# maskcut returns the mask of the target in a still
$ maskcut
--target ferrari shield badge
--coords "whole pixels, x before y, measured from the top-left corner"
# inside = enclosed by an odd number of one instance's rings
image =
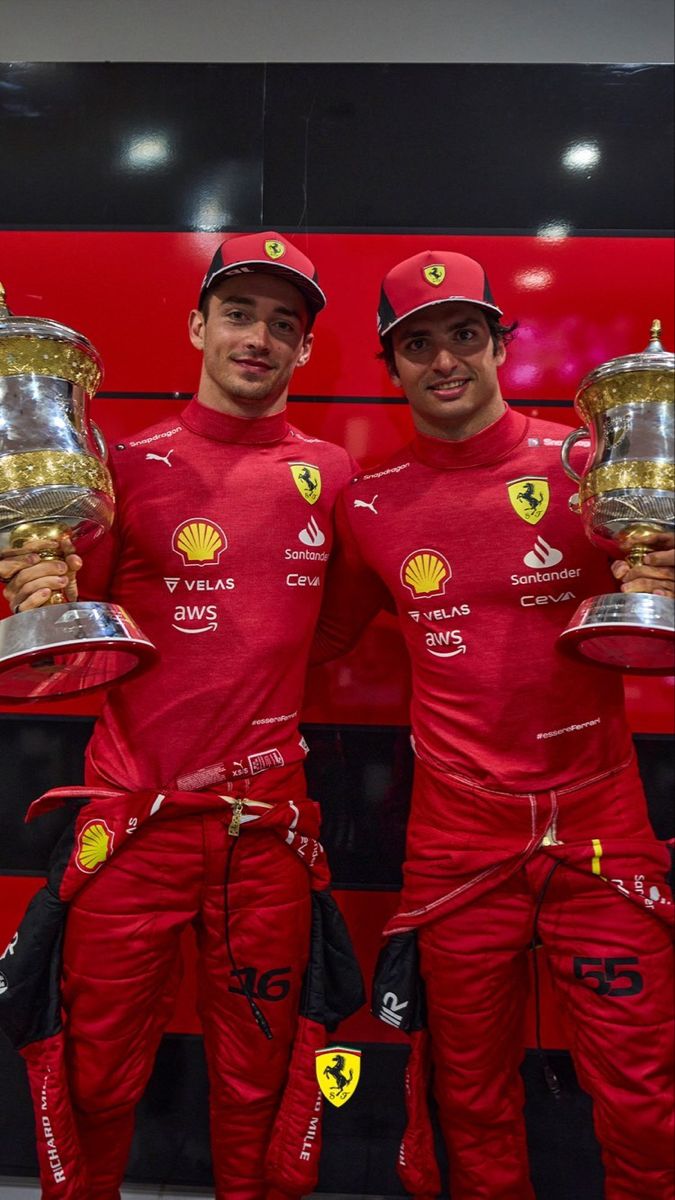
[[[321,493],[321,477],[319,469],[315,465],[300,462],[288,464],[295,483],[301,496],[310,504],[315,504]]]
[[[340,1046],[334,1046],[316,1052],[316,1074],[320,1089],[326,1099],[337,1108],[343,1105],[351,1098],[359,1082],[361,1052]]]
[[[440,264],[430,264],[423,269],[424,279],[433,286],[440,286],[445,279],[446,269],[444,265]]]
[[[278,240],[271,239],[264,242],[264,249],[267,256],[274,260],[278,259],[284,255],[286,249],[285,244]]]
[[[548,480],[542,477],[523,478],[508,482],[507,488],[510,501],[513,508],[518,515],[529,524],[535,525],[542,519],[548,509],[550,496]]]

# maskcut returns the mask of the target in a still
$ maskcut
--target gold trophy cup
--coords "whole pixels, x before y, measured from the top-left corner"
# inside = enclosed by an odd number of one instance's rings
[[[562,463],[568,475],[579,485],[579,493],[569,502],[580,514],[590,541],[614,557],[625,557],[631,565],[639,565],[650,550],[671,547],[675,521],[675,470],[673,463],[675,356],[665,351],[659,339],[660,321],[653,321],[650,343],[644,352],[615,359],[599,366],[582,380],[574,405],[585,425],[568,436],[562,446]],[[673,601],[667,597],[646,593],[617,593],[584,600],[558,641],[561,648],[582,659],[619,670],[653,674],[675,674],[675,637]],[[570,466],[569,453],[576,441],[590,436],[591,449],[582,477]]]
[[[93,541],[110,528],[114,514],[114,497],[111,477],[106,465],[107,452],[102,434],[89,418],[89,402],[101,383],[102,363],[97,351],[84,336],[49,319],[12,316],[4,302],[4,289],[0,286],[0,559],[34,551],[42,558],[62,558],[73,548],[81,555]],[[51,603],[37,609],[17,613],[0,621],[0,698],[14,702],[63,697],[111,683],[152,661],[156,650],[121,606],[107,603],[82,601],[67,603],[64,594],[54,592]]]

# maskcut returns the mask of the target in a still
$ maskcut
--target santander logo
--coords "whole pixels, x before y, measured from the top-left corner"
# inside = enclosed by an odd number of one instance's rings
[[[538,536],[533,549],[524,556],[523,561],[526,566],[536,569],[539,569],[551,567],[561,562],[563,558],[563,554],[557,549],[551,546],[540,536]]]
[[[326,539],[324,534],[318,525],[314,517],[311,517],[306,527],[299,532],[298,537],[303,544],[310,547],[319,547],[323,545]]]

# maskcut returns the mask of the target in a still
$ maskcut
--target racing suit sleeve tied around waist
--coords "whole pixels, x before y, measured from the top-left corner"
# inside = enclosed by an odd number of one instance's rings
[[[410,1051],[405,1072],[405,1101],[407,1121],[399,1149],[397,1172],[405,1189],[417,1200],[433,1200],[441,1192],[441,1181],[435,1151],[433,1130],[428,1105],[431,1070],[431,1051],[429,1035],[426,1025],[426,1004],[424,983],[420,974],[416,929],[389,936],[380,952],[375,970],[372,993],[372,1012],[377,1018],[407,1034],[410,1042]]]
[[[44,1200],[86,1200],[88,1184],[82,1163],[66,1074],[64,1042],[60,1002],[60,981],[63,934],[67,905],[58,895],[59,884],[72,853],[74,841],[74,820],[66,829],[52,854],[47,883],[31,900],[19,929],[7,948],[0,963],[0,1028],[25,1061],[35,1117],[36,1145]]]
[[[71,788],[49,791],[30,807],[28,820],[72,800],[80,802],[53,853],[47,882],[33,899],[0,964],[0,1027],[26,1061],[34,1110],[43,1200],[89,1200],[89,1186],[83,1170],[66,1069],[65,1037],[61,1022],[60,986],[63,934],[69,902],[89,879],[92,865],[102,869],[145,821],[231,809],[241,799],[239,837],[262,827],[273,833],[298,856],[310,874],[312,889],[311,947],[302,989],[298,1027],[285,1087],[268,1150],[265,1171],[273,1195],[294,1197],[312,1190],[317,1182],[320,1149],[322,1100],[315,1075],[315,1050],[325,1047],[326,1032],[364,1003],[363,983],[344,921],[329,890],[329,872],[319,836],[318,806],[309,800],[247,804],[244,798],[224,797],[210,793],[117,792],[112,789]],[[90,874],[77,863],[84,851]],[[86,835],[93,829],[96,836],[89,845]],[[101,860],[86,856],[93,847]]]
[[[278,1114],[266,1159],[266,1173],[269,1184],[282,1184],[292,1195],[303,1195],[314,1190],[318,1178],[323,1100],[316,1078],[315,1052],[324,1048],[327,1034],[366,1002],[362,977],[345,923],[328,889],[313,892],[310,955],[303,982],[298,1029],[294,1044],[287,1084]]]

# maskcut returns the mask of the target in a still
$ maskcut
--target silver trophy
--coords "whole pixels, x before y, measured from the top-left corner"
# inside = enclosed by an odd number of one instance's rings
[[[578,496],[571,497],[571,506],[580,512],[586,534],[591,542],[615,558],[625,557],[631,565],[639,565],[647,552],[671,545],[675,523],[675,470],[673,462],[675,356],[665,351],[659,339],[660,321],[653,321],[650,343],[644,352],[612,360],[599,366],[584,378],[575,399],[575,407],[585,425],[565,438],[562,449],[562,463],[568,475],[580,485]],[[673,601],[650,593],[618,593],[586,599],[579,607],[559,640],[560,647],[576,656],[607,667],[650,674],[675,674],[675,638]],[[570,465],[569,454],[578,439],[590,437],[591,450],[581,477]]]
[[[12,316],[5,304],[0,284],[0,559],[34,551],[43,559],[62,558],[73,548],[80,554],[113,523],[114,496],[103,437],[89,417],[88,406],[102,379],[102,364],[97,351],[85,337],[49,319]],[[16,613],[0,621],[0,698],[14,702],[62,697],[105,685],[140,668],[155,657],[155,649],[120,605],[98,602],[68,602],[62,593],[53,593],[52,602],[38,609]]]

